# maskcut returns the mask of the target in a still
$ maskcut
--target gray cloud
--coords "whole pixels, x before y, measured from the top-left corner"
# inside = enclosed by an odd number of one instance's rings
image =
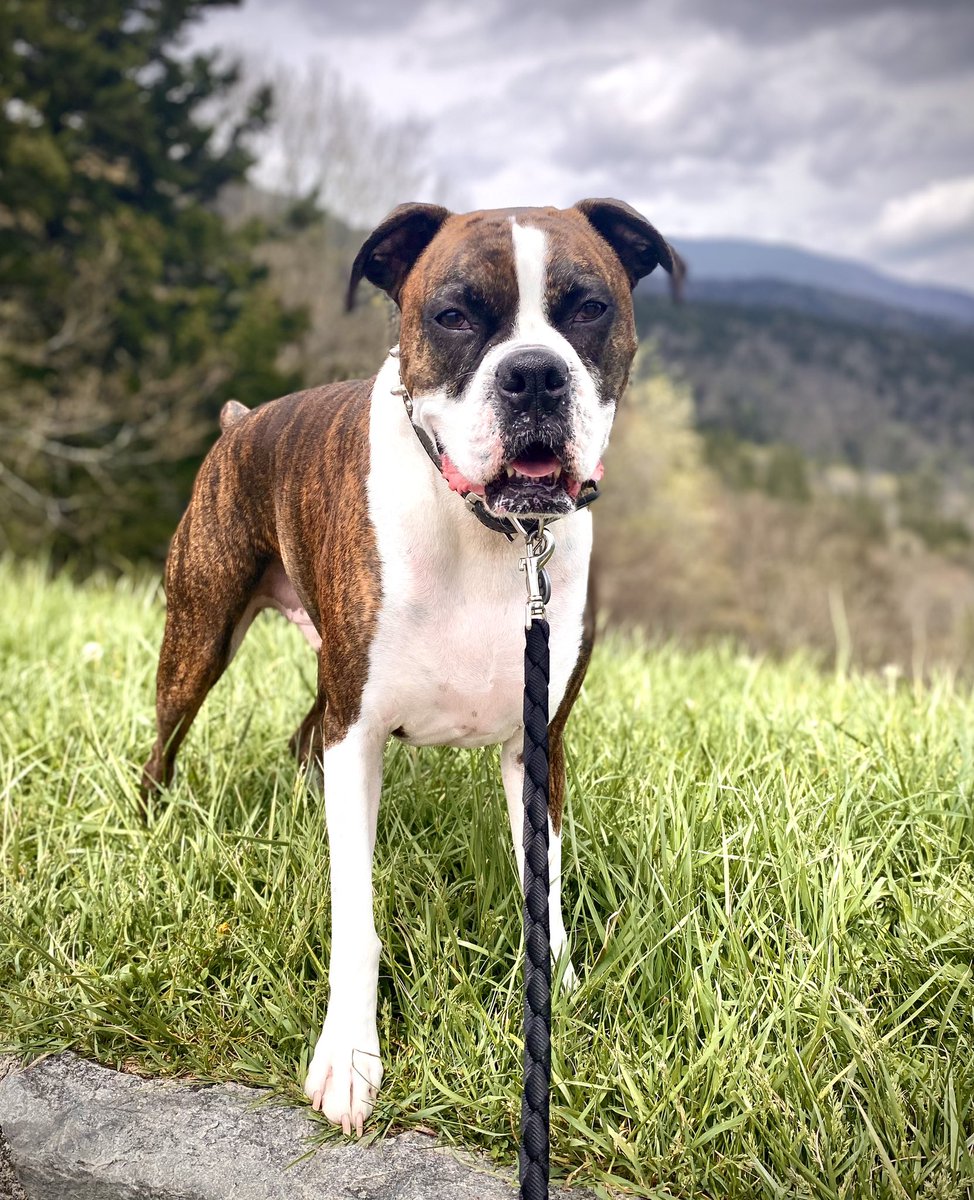
[[[493,53],[534,33],[540,38],[533,47],[540,59],[557,52],[564,37],[584,38],[589,31],[611,25],[638,44],[650,41],[659,29],[693,31],[693,25],[724,32],[756,46],[797,41],[824,30],[833,30],[874,17],[885,22],[864,52],[885,72],[921,75],[970,66],[974,34],[974,7],[969,0],[732,0],[576,0],[547,0],[529,5],[522,0],[481,0],[463,8],[470,17],[471,32],[489,40],[489,47],[472,36],[467,44],[453,47],[459,55]],[[455,0],[430,0],[414,5],[399,0],[358,0],[353,4],[331,0],[280,0],[281,13],[290,13],[316,31],[331,36],[366,35],[380,39],[411,29],[422,29],[427,47],[446,17],[457,12]]]
[[[685,9],[708,26],[730,32],[756,44],[763,44],[798,40],[812,33],[843,26],[863,18],[906,14],[912,18],[921,15],[930,15],[937,19],[944,16],[970,13],[969,0],[868,0],[780,0],[776,3],[769,3],[765,0],[686,0]]]
[[[970,75],[974,61],[974,4],[966,4],[941,10],[939,6],[912,8],[893,12],[882,22],[871,22],[865,36],[856,40],[856,55],[882,78],[907,84],[958,75]]]
[[[949,241],[950,211],[926,231],[917,226],[915,252],[906,235],[877,234],[929,187],[951,181],[974,164],[974,4],[969,0],[776,0],[545,0],[483,0],[462,6],[448,0],[370,0],[354,5],[315,0],[247,0],[234,17],[207,20],[219,44],[233,44],[233,30],[252,47],[289,58],[324,56],[391,118],[419,115],[429,123],[434,166],[476,205],[541,202],[568,203],[584,195],[614,193],[645,206],[669,231],[768,237],[831,248],[969,286],[969,261]],[[959,203],[950,188],[936,194],[940,207]]]
[[[286,14],[301,21],[307,29],[327,35],[339,36],[351,33],[370,33],[380,38],[400,32],[411,25],[421,13],[423,7],[397,0],[356,0],[342,4],[333,0],[277,0],[282,17]]]

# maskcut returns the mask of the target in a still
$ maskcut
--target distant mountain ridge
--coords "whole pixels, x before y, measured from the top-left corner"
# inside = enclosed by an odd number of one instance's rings
[[[749,442],[790,444],[814,459],[900,473],[932,467],[953,477],[970,476],[974,453],[974,340],[969,331],[941,320],[933,334],[921,326],[934,318],[913,315],[916,326],[892,325],[833,312],[798,311],[791,305],[698,298],[676,306],[663,296],[643,293],[636,296],[637,325],[647,347],[648,359],[691,386],[698,427],[729,430]],[[818,291],[862,310],[871,302]]]
[[[974,327],[974,293],[945,287],[917,284],[894,277],[859,262],[818,253],[790,245],[738,239],[676,237],[672,240],[689,265],[687,298],[715,298],[713,284],[749,284],[750,303],[759,302],[760,285],[782,285],[851,297],[890,309],[903,310],[959,326]],[[770,287],[775,294],[766,302],[777,306],[783,302],[809,312],[807,291],[803,301],[785,289]],[[659,291],[663,284],[652,277],[649,291]],[[850,319],[850,309],[839,319]],[[725,290],[722,299],[731,299]]]
[[[967,335],[971,327],[954,319],[911,308],[899,307],[848,293],[773,279],[695,279],[685,292],[688,302],[780,311],[806,315],[840,324],[947,338]],[[657,287],[655,295],[662,295],[662,287]]]

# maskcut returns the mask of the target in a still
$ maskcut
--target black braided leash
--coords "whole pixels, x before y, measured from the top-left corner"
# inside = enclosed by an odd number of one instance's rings
[[[525,634],[523,719],[524,803],[524,910],[525,980],[523,1085],[519,1161],[520,1197],[524,1200],[548,1200],[549,1160],[549,1099],[551,1072],[551,966],[549,928],[548,808],[549,796],[548,716],[549,659],[549,626],[545,619],[534,618]]]
[[[549,1114],[551,1070],[551,967],[549,925],[549,833],[548,826],[549,778],[548,708],[550,671],[549,636],[546,607],[550,597],[550,579],[544,567],[554,550],[554,540],[543,519],[530,527],[514,519],[514,525],[525,541],[525,556],[519,564],[525,572],[528,597],[525,612],[524,695],[523,700],[523,803],[525,987],[523,1083],[519,1161],[520,1200],[548,1200],[550,1119]]]

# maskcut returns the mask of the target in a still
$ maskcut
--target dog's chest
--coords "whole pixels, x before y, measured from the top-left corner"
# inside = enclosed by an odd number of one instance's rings
[[[395,397],[389,403],[377,390],[373,397],[372,450],[368,499],[381,565],[382,595],[361,709],[407,741],[419,745],[482,746],[508,740],[522,725],[525,580],[517,565],[523,551],[500,534],[484,529],[434,473]],[[576,664],[581,640],[591,539],[591,517],[582,512],[555,525],[556,549],[550,568],[553,596],[549,609],[551,657],[550,712],[554,714]]]
[[[407,741],[419,745],[479,746],[505,740],[515,732],[520,721],[523,638],[523,605],[513,587],[504,587],[506,581],[469,563],[451,563],[445,576],[430,568],[430,562],[402,563],[395,573],[396,591],[386,591],[373,649],[368,689],[385,723]]]

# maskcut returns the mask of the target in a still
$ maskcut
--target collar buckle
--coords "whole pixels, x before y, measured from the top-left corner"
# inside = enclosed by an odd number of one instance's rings
[[[529,630],[535,621],[545,621],[547,617],[546,607],[551,597],[551,584],[546,565],[554,553],[555,543],[553,535],[543,519],[535,522],[536,528],[530,529],[516,517],[511,517],[511,522],[524,539],[525,555],[519,561],[519,570],[524,572],[527,591],[527,601],[525,607],[525,629]]]

